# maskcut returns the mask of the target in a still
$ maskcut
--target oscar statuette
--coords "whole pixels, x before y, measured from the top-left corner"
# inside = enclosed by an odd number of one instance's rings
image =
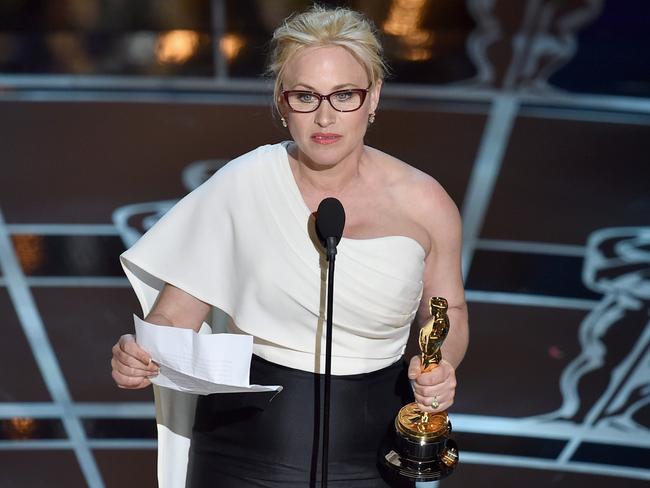
[[[458,448],[451,436],[451,425],[446,411],[429,413],[421,411],[417,403],[413,402],[402,407],[395,418],[393,446],[382,456],[384,465],[400,476],[416,481],[430,481],[444,478],[452,473],[458,461]],[[449,320],[447,314],[448,304],[445,298],[431,297],[430,302],[431,317],[420,330],[419,339],[422,372],[428,372],[437,367],[442,358],[441,347],[449,329]]]

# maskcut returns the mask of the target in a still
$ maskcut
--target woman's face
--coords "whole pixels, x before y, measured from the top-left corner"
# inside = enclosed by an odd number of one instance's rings
[[[316,111],[309,113],[292,112],[283,99],[280,100],[280,107],[292,137],[298,147],[304,162],[318,167],[335,165],[347,158],[359,158],[363,147],[363,140],[367,127],[369,114],[374,112],[377,106],[380,89],[380,82],[372,86],[361,108],[352,112],[338,112],[324,99]],[[302,90],[313,91],[323,95],[349,88],[367,89],[370,83],[363,67],[346,48],[338,46],[310,47],[300,51],[289,60],[286,66],[282,81],[282,90]]]

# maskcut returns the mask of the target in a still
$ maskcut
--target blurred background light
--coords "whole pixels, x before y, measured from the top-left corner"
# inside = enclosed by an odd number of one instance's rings
[[[3,422],[7,437],[14,440],[25,439],[30,439],[37,430],[37,422],[34,418],[18,417],[14,417]]]
[[[421,27],[423,18],[428,6],[429,0],[393,0],[386,20],[383,25],[383,29],[386,34],[398,37],[402,48],[399,54],[401,58],[410,61],[424,61],[432,58],[432,46],[434,42],[434,36],[432,31],[426,30]]]
[[[20,235],[13,235],[12,240],[17,256],[24,273],[29,275],[42,266],[45,260],[45,249],[43,236],[26,234]]]
[[[156,48],[156,55],[159,62],[164,63],[183,64],[188,60],[196,53],[199,43],[199,34],[191,30],[183,30],[179,29],[170,31],[160,35]]]
[[[246,43],[245,39],[241,36],[237,34],[233,33],[228,33],[221,38],[219,42],[219,48],[223,54],[229,62],[233,61],[238,55]]]

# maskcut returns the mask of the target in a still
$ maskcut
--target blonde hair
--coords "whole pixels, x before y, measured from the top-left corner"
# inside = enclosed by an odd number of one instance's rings
[[[274,108],[279,114],[278,100],[280,96],[282,79],[287,63],[299,50],[311,47],[331,45],[340,46],[348,50],[363,66],[372,84],[384,79],[387,69],[383,56],[383,50],[372,22],[361,13],[345,8],[330,9],[315,5],[303,13],[293,15],[286,19],[282,25],[275,30],[271,42],[271,50],[267,73],[275,78],[274,85]]]

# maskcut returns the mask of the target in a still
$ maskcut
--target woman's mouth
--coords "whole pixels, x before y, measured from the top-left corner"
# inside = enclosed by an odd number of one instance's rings
[[[311,140],[317,144],[326,145],[334,143],[339,141],[342,137],[341,135],[332,133],[316,133],[311,136]]]

